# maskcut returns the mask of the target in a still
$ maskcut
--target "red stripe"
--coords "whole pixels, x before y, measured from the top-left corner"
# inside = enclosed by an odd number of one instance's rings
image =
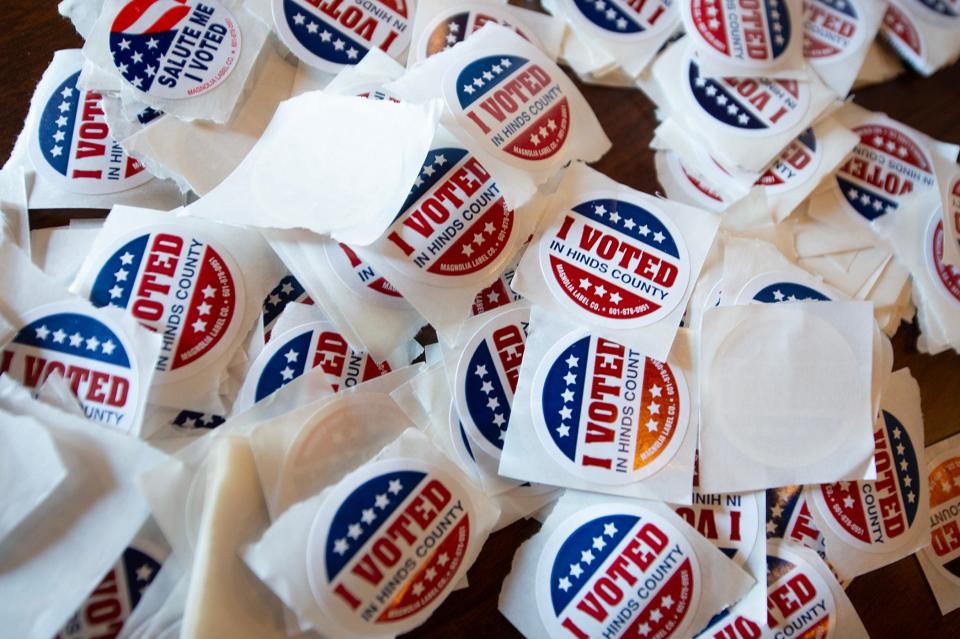
[[[130,0],[118,13],[111,27],[111,32],[123,32],[130,28],[157,0]],[[175,24],[190,11],[190,7],[183,5],[167,12],[144,33],[152,33],[168,29]],[[173,0],[184,4],[187,0]],[[171,21],[171,14],[177,17]],[[165,29],[158,29],[161,24]]]
[[[170,30],[183,18],[190,13],[191,8],[187,6],[183,6],[169,10],[149,28],[145,32],[145,34],[163,32]]]

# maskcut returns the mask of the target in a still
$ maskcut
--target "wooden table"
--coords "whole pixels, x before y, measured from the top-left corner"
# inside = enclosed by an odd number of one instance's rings
[[[34,87],[57,49],[83,46],[71,25],[57,14],[53,0],[42,3],[8,2],[5,33],[0,39],[0,99],[5,108],[0,115],[0,148],[11,149],[22,125]],[[872,638],[926,637],[952,639],[960,636],[960,610],[942,618],[916,559],[910,557],[855,580],[848,591]],[[496,609],[500,586],[509,569],[515,548],[537,530],[540,524],[523,520],[492,536],[469,573],[470,589],[452,594],[427,624],[412,635],[419,637],[504,637],[518,634]],[[649,145],[655,128],[654,107],[641,91],[585,87],[581,87],[615,146],[595,167],[623,184],[651,193],[659,190]],[[927,79],[911,74],[885,84],[866,89],[856,96],[856,102],[866,108],[881,111],[940,140],[960,143],[960,63]],[[894,338],[895,368],[908,367],[921,386],[926,440],[931,444],[960,431],[960,356],[949,353],[930,358],[916,351],[917,326],[904,324]],[[42,213],[36,221],[47,226],[54,217]]]

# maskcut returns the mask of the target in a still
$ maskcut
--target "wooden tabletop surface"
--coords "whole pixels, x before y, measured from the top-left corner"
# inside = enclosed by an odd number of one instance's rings
[[[56,49],[79,48],[83,43],[70,24],[56,13],[56,1],[39,3],[23,2],[8,3],[6,29],[0,40],[0,145],[7,156],[25,119],[31,94]],[[942,617],[914,556],[856,579],[847,591],[871,636],[878,639],[914,637],[954,639],[960,636],[960,610]],[[452,594],[430,620],[410,636],[437,638],[462,637],[508,637],[519,635],[496,609],[501,582],[508,572],[515,549],[540,527],[533,521],[521,521],[491,536],[469,574],[470,588]],[[649,145],[655,128],[654,107],[641,91],[580,86],[614,144],[612,150],[594,167],[626,185],[651,193],[659,190]],[[854,100],[868,109],[881,111],[940,140],[960,144],[960,63],[927,79],[910,73],[889,83],[864,89]],[[960,431],[960,356],[948,352],[932,358],[918,353],[915,345],[918,331],[915,325],[902,325],[894,340],[895,368],[908,367],[921,386],[926,443],[934,443]],[[44,225],[51,223],[49,213],[37,218]]]

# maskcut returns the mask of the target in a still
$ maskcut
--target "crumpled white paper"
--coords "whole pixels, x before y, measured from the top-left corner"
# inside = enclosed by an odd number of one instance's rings
[[[0,236],[7,238],[12,242],[16,244],[30,256],[31,247],[27,200],[25,188],[25,173],[21,166],[0,170]]]

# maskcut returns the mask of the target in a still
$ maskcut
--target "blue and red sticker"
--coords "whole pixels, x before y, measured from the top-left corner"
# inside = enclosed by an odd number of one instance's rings
[[[156,98],[176,100],[199,96],[220,85],[235,68],[240,55],[241,33],[237,20],[219,0],[129,0],[119,8],[110,27],[109,48],[115,65],[121,76],[133,87]]]
[[[525,347],[530,312],[528,308],[518,308],[497,314],[479,328],[467,341],[457,365],[455,376],[455,400],[459,416],[471,441],[489,455],[498,460],[502,450]]]
[[[158,384],[191,376],[210,365],[222,354],[230,352],[240,336],[244,299],[244,289],[242,277],[233,257],[202,234],[186,228],[171,225],[146,232],[138,231],[109,245],[104,251],[105,258],[97,271],[90,292],[90,300],[96,307],[113,306],[126,310],[145,327],[162,336],[162,345],[156,367]]]
[[[538,610],[549,636],[582,639],[593,637],[655,637],[662,638],[691,636],[696,629],[689,627],[702,593],[700,566],[691,544],[677,528],[661,516],[639,505],[616,503],[595,506],[576,513],[560,524],[544,545],[536,571],[536,597]]]
[[[828,526],[847,543],[856,548],[877,552],[888,552],[907,539],[915,523],[922,499],[926,497],[922,483],[925,479],[919,466],[916,448],[906,428],[893,414],[883,410],[874,433],[877,480],[868,482],[843,482],[823,485],[814,492],[814,500]]]
[[[791,80],[773,80],[765,78],[708,78],[700,74],[700,67],[693,57],[688,58],[687,81],[686,85],[696,103],[715,121],[739,132],[760,135],[773,135],[789,129],[801,121],[808,109],[810,100],[810,90],[808,84]]]
[[[289,303],[313,304],[313,302],[297,279],[291,274],[286,274],[265,298],[262,307],[262,318],[264,338],[265,342],[269,341],[273,326]]]
[[[105,119],[102,93],[81,90],[77,85],[80,71],[76,70],[63,80],[49,95],[41,97],[43,108],[39,116],[35,137],[31,142],[30,150],[33,163],[39,173],[59,188],[71,192],[95,195],[117,193],[131,189],[150,181],[152,177],[139,162],[128,156],[112,135]]]
[[[955,449],[947,449],[928,462],[929,473],[928,478],[930,494],[929,498],[931,527],[929,546],[925,547],[922,551],[943,576],[955,585],[960,586],[960,458]]]
[[[738,295],[736,303],[740,304],[756,302],[763,303],[777,303],[811,301],[830,301],[831,299],[827,292],[816,287],[815,283],[797,281],[796,275],[788,272],[780,272],[775,271],[760,274],[748,281]]]
[[[430,150],[409,195],[381,242],[391,261],[400,272],[412,279],[441,286],[460,286],[462,282],[480,278],[485,282],[505,264],[519,240],[515,223],[515,214],[506,204],[499,187],[477,158],[464,149],[450,146],[440,146]]]
[[[698,37],[707,47],[707,51],[713,55],[762,70],[785,54],[794,35],[789,7],[785,0],[742,0],[735,2],[720,0],[682,0],[688,3],[687,9]]]
[[[524,25],[518,23],[513,16],[492,5],[485,4],[481,7],[458,6],[439,12],[424,30],[416,46],[420,61],[448,49],[464,40],[488,23],[497,24],[510,29],[525,39],[538,46],[538,42],[531,31]]]
[[[29,389],[37,391],[52,373],[61,375],[78,399],[88,419],[124,429],[133,428],[127,424],[137,423],[140,392],[139,366],[135,349],[120,330],[90,315],[87,308],[80,304],[67,302],[40,306],[23,316],[23,326],[0,354],[0,373],[8,375]]]
[[[622,36],[625,41],[648,37],[672,26],[671,13],[676,10],[676,0],[645,0],[641,2],[625,0],[569,0],[576,12],[587,22],[607,36]]]
[[[671,313],[683,300],[690,277],[690,265],[687,247],[678,229],[667,215],[657,210],[612,197],[588,197],[567,210],[541,237],[539,249],[540,265],[549,288],[560,305],[581,316],[586,315],[590,321],[614,328],[633,328],[653,324]]]
[[[896,210],[899,206],[901,197],[909,193],[936,187],[933,165],[929,155],[920,142],[916,141],[906,132],[897,128],[890,123],[864,123],[852,130],[860,136],[860,142],[842,164],[836,173],[836,183],[843,198],[856,213],[870,221]]]
[[[952,237],[944,233],[942,217],[938,209],[931,217],[924,235],[924,246],[922,250],[927,265],[935,282],[939,284],[946,296],[960,305],[960,268],[954,265],[944,263],[943,258],[944,241],[954,241]]]
[[[450,592],[466,572],[476,514],[468,492],[454,477],[438,467],[425,466],[423,461],[392,459],[372,463],[349,475],[336,487],[318,511],[309,534],[307,550],[307,569],[310,587],[319,605],[342,628],[356,635],[402,633],[422,623]]]
[[[304,62],[325,72],[336,73],[345,67],[357,64],[370,49],[377,48],[394,57],[398,57],[408,47],[414,8],[405,0],[371,0],[363,2],[353,2],[349,0],[272,0],[272,10],[277,31],[284,43]]]
[[[55,637],[55,639],[97,639],[103,637],[112,637],[118,634],[129,616],[139,603],[146,588],[153,582],[162,565],[159,556],[130,545],[120,558]]]
[[[822,151],[812,128],[808,128],[785,148],[758,180],[756,184],[765,187],[767,194],[774,195],[789,191],[800,186],[808,181],[816,172],[822,158]]]
[[[686,435],[689,407],[686,383],[681,371],[610,340],[576,331],[561,339],[547,354],[535,373],[531,398],[535,430],[542,445],[552,459],[565,470],[588,481],[611,485],[623,485],[641,480],[659,471],[673,458]]]
[[[333,272],[345,287],[363,299],[382,306],[399,307],[409,307],[402,296],[390,282],[376,272],[371,265],[360,257],[352,248],[345,244],[329,242],[324,244],[324,252]]]
[[[923,39],[909,14],[905,12],[892,1],[888,6],[883,19],[883,32],[888,38],[893,40],[892,44],[896,47],[898,44],[906,47],[909,52],[918,57],[923,56]]]
[[[858,0],[804,0],[804,58],[811,59],[837,61],[847,56],[858,47],[865,37],[865,32],[861,24]]]
[[[767,606],[768,610],[767,629],[775,636],[813,638],[829,637],[837,633],[837,612],[833,595],[829,586],[819,572],[800,555],[780,542],[768,544],[767,565]]]
[[[572,125],[571,108],[561,78],[550,75],[560,73],[555,65],[512,54],[486,56],[470,61],[461,69],[452,69],[447,78],[445,94],[448,105],[465,131],[483,145],[497,158],[515,165],[528,166],[532,163],[552,164],[565,145]]]
[[[956,0],[907,0],[907,2],[911,2],[919,7],[919,13],[936,24],[942,24],[944,19],[951,20],[957,20],[960,16],[960,3]]]

